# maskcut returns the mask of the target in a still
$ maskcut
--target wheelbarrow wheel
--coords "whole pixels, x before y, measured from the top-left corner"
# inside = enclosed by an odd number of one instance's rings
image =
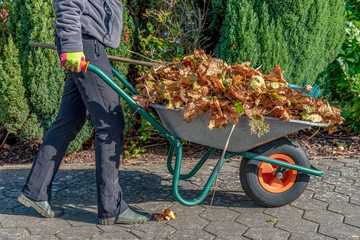
[[[306,188],[310,178],[308,174],[289,169],[284,173],[282,179],[275,177],[275,173],[278,167],[278,166],[252,159],[243,158],[240,167],[240,178],[241,184],[246,194],[254,201],[262,205],[270,207],[277,207],[285,205],[295,200],[303,193]],[[287,138],[283,137],[255,148],[249,151],[250,152],[287,162],[306,167],[310,167],[310,164],[308,156],[298,143],[294,142]]]

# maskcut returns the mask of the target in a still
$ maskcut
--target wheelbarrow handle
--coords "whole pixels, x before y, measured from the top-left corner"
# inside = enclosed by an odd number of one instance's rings
[[[199,197],[195,199],[191,200],[187,200],[182,197],[179,192],[179,182],[180,178],[187,178],[195,174],[202,164],[211,154],[214,150],[209,150],[208,154],[202,159],[201,163],[197,165],[193,171],[186,175],[181,175],[180,173],[182,158],[182,147],[180,141],[176,138],[169,132],[155,119],[144,109],[137,105],[136,101],[99,68],[95,66],[84,61],[82,64],[85,71],[85,66],[90,71],[95,73],[103,80],[129,104],[132,108],[146,119],[156,129],[160,131],[170,142],[173,150],[169,152],[168,161],[171,161],[175,148],[176,150],[176,154],[175,167],[173,171],[173,193],[176,199],[182,204],[186,206],[191,206],[199,204],[208,194],[216,178],[217,170],[220,167],[224,164],[225,160],[224,160],[214,168],[214,170]]]
[[[87,61],[81,60],[80,66],[82,71],[83,69],[86,73],[87,72],[88,66],[90,62],[91,61]]]

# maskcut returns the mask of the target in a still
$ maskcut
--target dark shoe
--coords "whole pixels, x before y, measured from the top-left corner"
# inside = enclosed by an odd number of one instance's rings
[[[99,219],[99,223],[102,225],[111,225],[116,223],[117,224],[139,224],[144,223],[149,220],[151,219],[151,214],[148,212],[144,212],[130,207],[122,213],[115,217],[106,219]]]
[[[31,207],[37,211],[40,214],[45,217],[50,218],[58,217],[64,214],[64,210],[62,208],[56,207],[51,206],[48,201],[37,201],[30,198],[26,196],[22,193],[20,193],[18,197],[18,201],[23,204],[27,207]]]

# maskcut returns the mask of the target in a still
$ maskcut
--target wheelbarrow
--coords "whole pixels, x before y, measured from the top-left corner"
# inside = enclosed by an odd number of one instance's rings
[[[86,69],[95,73],[101,78],[115,91],[136,111],[165,136],[171,142],[167,160],[167,168],[173,176],[172,190],[175,198],[183,205],[190,206],[200,204],[208,194],[216,178],[218,172],[229,157],[239,155],[243,157],[240,166],[240,182],[246,194],[253,200],[259,204],[270,207],[275,207],[287,204],[298,198],[305,190],[310,178],[309,174],[318,176],[322,176],[323,172],[311,165],[308,156],[299,144],[289,139],[286,135],[310,127],[327,127],[327,123],[315,123],[306,121],[292,120],[285,122],[275,118],[265,117],[270,126],[270,132],[259,138],[257,135],[252,135],[248,126],[249,118],[241,116],[238,123],[235,127],[226,153],[213,170],[200,195],[193,199],[184,199],[179,192],[179,181],[194,176],[216,149],[223,149],[231,128],[230,127],[213,130],[208,129],[207,125],[210,115],[201,115],[188,124],[184,120],[180,110],[170,110],[160,105],[153,104],[149,106],[156,110],[154,117],[145,109],[137,105],[136,101],[100,69],[90,63],[82,62],[82,69]],[[181,139],[208,146],[209,149],[189,173],[181,175],[182,153]],[[112,67],[113,73],[132,94],[138,94],[135,88],[118,72]],[[173,168],[172,163],[175,155],[175,163]]]

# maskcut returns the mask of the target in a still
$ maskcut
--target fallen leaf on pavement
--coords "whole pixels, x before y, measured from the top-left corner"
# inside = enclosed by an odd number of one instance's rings
[[[154,219],[157,221],[165,220],[170,221],[168,220],[175,219],[177,216],[177,212],[173,212],[173,211],[166,207],[162,210],[162,214],[156,214],[154,215]]]

